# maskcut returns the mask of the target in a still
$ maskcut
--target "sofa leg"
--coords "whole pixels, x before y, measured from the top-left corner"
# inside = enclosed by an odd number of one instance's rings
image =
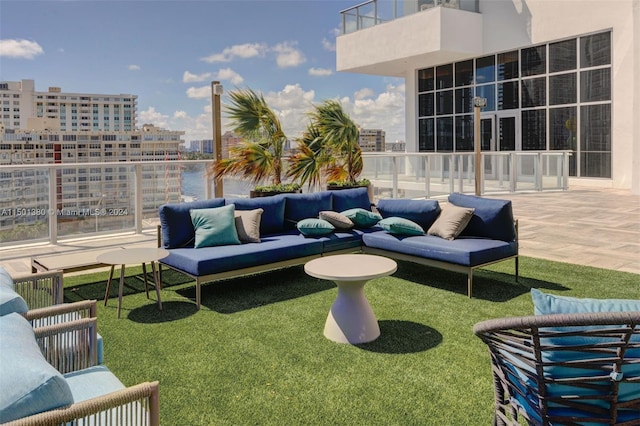
[[[515,258],[515,280],[517,284],[519,281],[519,258],[517,255]]]
[[[473,275],[473,269],[470,269],[468,275],[468,297],[470,298],[472,297],[472,293]]]
[[[201,285],[198,281],[196,284],[196,304],[197,310],[200,310],[201,304]]]

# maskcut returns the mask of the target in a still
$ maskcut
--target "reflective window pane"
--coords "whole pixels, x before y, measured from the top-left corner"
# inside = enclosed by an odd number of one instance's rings
[[[434,118],[428,119],[419,119],[419,144],[418,148],[419,152],[432,152],[435,150],[434,139]]]
[[[522,128],[522,150],[546,150],[546,109],[541,109],[539,110],[532,110],[522,111],[521,130]]]
[[[498,54],[498,58],[497,73],[498,80],[507,80],[519,77],[519,68],[518,51],[509,52]]]
[[[495,56],[491,55],[483,58],[476,59],[476,83],[479,84],[491,82],[495,81]]]
[[[429,116],[434,116],[434,92],[428,93],[419,95],[418,99],[419,115],[420,117]]]
[[[549,110],[549,148],[552,150],[571,150],[575,153],[569,157],[569,176],[576,176],[577,152],[577,107],[565,107],[563,108],[553,108]]]
[[[521,53],[522,69],[522,76],[540,75],[546,72],[546,45],[522,49]]]
[[[570,73],[568,74],[562,74],[549,76],[549,93],[550,97],[549,101],[549,105],[555,105],[575,103],[577,102],[576,73]]]
[[[601,104],[597,105],[581,106],[580,130],[581,134],[580,143],[580,147],[582,151],[611,151],[611,104]]]
[[[605,68],[603,69],[599,69],[581,72],[580,79],[580,101],[585,102],[602,101],[611,99],[611,68]]]
[[[495,94],[496,84],[490,84],[488,85],[476,86],[476,96],[484,98],[488,101],[485,107],[480,110],[483,111],[496,111],[496,100]]]
[[[427,69],[423,69],[418,71],[418,91],[420,92],[431,91],[435,89],[434,80],[434,68],[429,68]]]
[[[522,108],[525,108],[539,106],[546,106],[546,77],[522,80]]]
[[[519,97],[519,83],[516,81],[513,82],[501,83],[498,84],[498,110],[517,109],[519,102],[518,103]]]
[[[467,86],[473,83],[473,60],[466,60],[468,61],[459,62],[455,64],[455,86],[458,87],[463,86]]]
[[[445,117],[443,118],[438,118],[436,123],[437,131],[437,152],[453,152],[453,117]]]
[[[455,89],[455,112],[459,114],[460,113],[469,113],[473,112],[473,88],[465,88],[461,89]]]
[[[549,72],[551,73],[576,69],[577,59],[576,44],[576,39],[573,39],[549,44]]]
[[[453,90],[449,90],[436,93],[436,111],[437,115],[453,114]]]
[[[498,117],[498,135],[499,149],[502,151],[515,151],[516,127],[516,117]]]
[[[473,151],[474,147],[473,130],[473,115],[466,115],[462,116],[455,116],[455,123],[456,137],[455,141],[456,151]]]
[[[580,64],[582,68],[609,64],[611,63],[611,44],[610,33],[608,32],[582,37],[580,39]]]
[[[584,177],[611,178],[611,153],[607,152],[584,152],[580,154],[581,166],[581,176]]]
[[[436,68],[436,89],[442,89],[449,88],[453,87],[453,64],[449,64],[445,65],[441,65]]]

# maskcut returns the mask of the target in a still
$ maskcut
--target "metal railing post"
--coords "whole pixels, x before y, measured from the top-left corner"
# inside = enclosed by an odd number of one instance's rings
[[[563,152],[563,163],[564,163],[562,172],[563,178],[563,184],[562,189],[564,190],[568,190],[569,165],[570,157],[571,153],[567,152]]]
[[[458,155],[458,188],[459,188],[458,192],[463,193],[464,191],[464,156],[462,155]]]
[[[542,153],[538,152],[535,161],[534,174],[535,172],[536,190],[538,191],[542,191],[543,181],[542,177],[543,171],[543,160]]]
[[[515,192],[517,184],[516,186],[517,177],[516,173],[517,171],[516,160],[516,156],[515,152],[511,152],[509,155],[510,167],[509,166],[510,180],[510,192]]]
[[[49,207],[49,242],[54,245],[57,241],[58,232],[57,227],[57,204],[56,181],[56,169],[53,167],[49,169],[49,195],[48,199]]]
[[[397,161],[397,157],[393,156],[392,159],[392,173],[393,171],[392,178],[392,198],[398,198],[398,174]]]
[[[454,192],[454,159],[453,154],[449,154],[448,156],[449,170],[449,192],[452,193]]]
[[[431,194],[430,187],[430,156],[426,155],[428,156],[423,157],[425,158],[425,182],[426,198],[430,198]]]
[[[142,219],[143,215],[142,209],[143,209],[142,172],[142,164],[135,164],[135,181],[134,204],[135,212],[134,216],[135,226],[135,231],[138,235],[142,233]]]

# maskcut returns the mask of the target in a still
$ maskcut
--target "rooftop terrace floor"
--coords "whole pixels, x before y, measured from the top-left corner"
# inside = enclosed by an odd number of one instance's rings
[[[519,220],[520,255],[562,262],[622,271],[640,274],[640,197],[625,190],[590,188],[579,187],[568,191],[486,195],[495,198],[509,199],[513,201],[514,216]],[[154,247],[156,243],[156,229],[149,229],[140,234],[111,235],[65,241],[57,244],[29,245],[0,249],[0,264],[13,276],[28,274],[31,270],[31,257],[58,253],[65,254],[99,248],[114,248],[133,245]]]

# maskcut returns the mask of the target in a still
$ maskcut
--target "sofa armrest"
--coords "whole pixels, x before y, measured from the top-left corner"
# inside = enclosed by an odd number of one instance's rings
[[[34,328],[36,341],[46,360],[62,374],[80,370],[97,365],[98,361],[97,326],[97,318],[83,318],[76,320]]]
[[[83,318],[95,318],[97,315],[97,302],[94,300],[88,300],[71,303],[61,304],[43,308],[36,309],[32,309],[22,315],[31,322],[34,328],[62,323]]]
[[[35,426],[47,424],[88,424],[119,425],[121,419],[128,419],[126,424],[134,426],[142,425],[159,426],[159,381],[142,383],[96,398],[91,399],[62,408],[49,411],[17,420],[6,424],[8,426]]]
[[[44,307],[62,303],[63,301],[63,275],[62,271],[47,271],[49,272],[37,273],[16,277],[12,277],[14,282],[15,291],[23,297],[28,305],[31,309]]]

